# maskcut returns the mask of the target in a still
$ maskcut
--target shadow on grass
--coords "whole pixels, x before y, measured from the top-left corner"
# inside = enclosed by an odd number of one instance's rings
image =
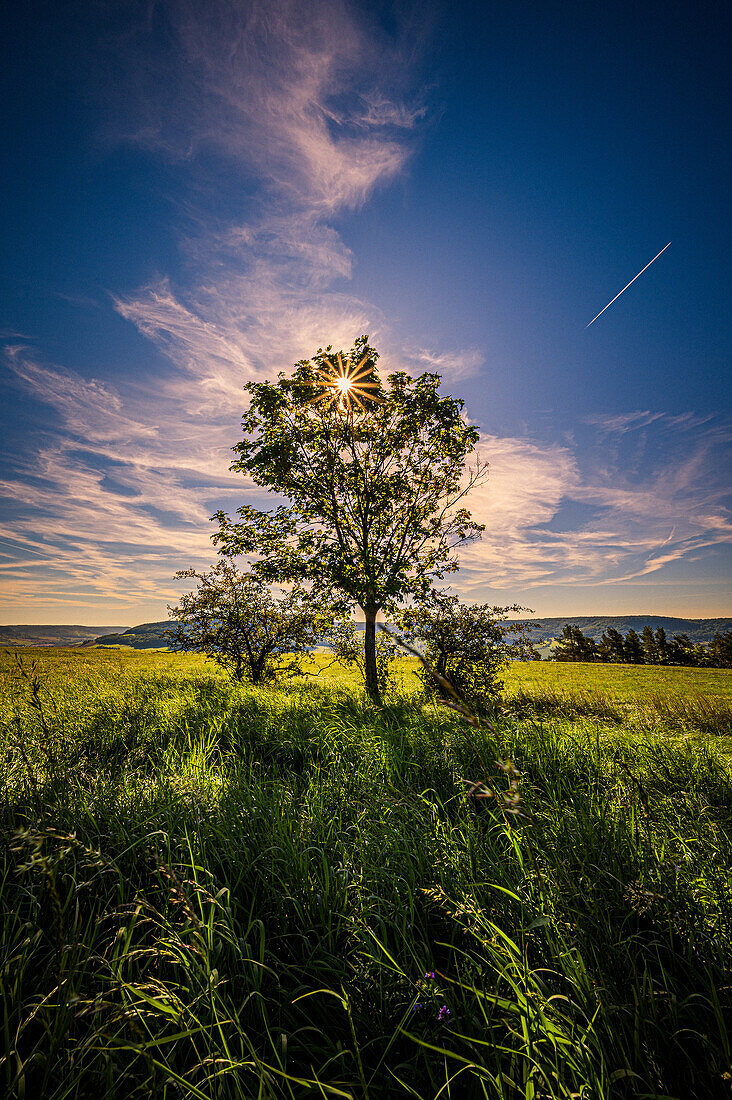
[[[442,1088],[460,1096],[723,1096],[729,1055],[727,974],[732,961],[730,778],[727,766],[697,746],[622,732],[605,741],[598,722],[497,716],[493,728],[467,733],[450,714],[405,698],[377,710],[355,694],[293,683],[286,691],[253,690],[196,677],[180,689],[149,679],[116,700],[67,714],[64,740],[86,744],[83,766],[52,772],[31,714],[20,730],[36,789],[23,780],[25,766],[12,740],[6,741],[0,938],[7,1057],[0,1067],[7,1095],[268,1097],[434,1095]],[[532,824],[510,825],[495,803],[467,796],[465,779],[503,781],[495,761],[516,760]]]

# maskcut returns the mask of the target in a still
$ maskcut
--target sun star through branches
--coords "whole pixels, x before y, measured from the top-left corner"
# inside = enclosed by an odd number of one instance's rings
[[[323,358],[326,369],[315,372],[325,387],[325,391],[313,399],[313,403],[325,402],[327,406],[335,405],[339,410],[353,413],[355,404],[360,411],[366,411],[367,402],[379,402],[384,399],[379,394],[380,384],[378,380],[374,380],[374,373],[367,365],[369,357],[365,355],[357,365],[348,360],[344,363],[342,352],[337,352],[337,369],[328,358]]]

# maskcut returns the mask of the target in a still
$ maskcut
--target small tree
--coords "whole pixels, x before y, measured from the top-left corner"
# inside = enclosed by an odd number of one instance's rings
[[[633,628],[630,628],[625,636],[624,645],[624,660],[629,663],[634,664],[642,664],[644,656],[643,644],[639,635]]]
[[[293,674],[300,671],[300,655],[318,644],[333,619],[334,609],[307,599],[302,591],[295,590],[276,600],[262,578],[251,572],[241,573],[230,561],[222,560],[209,572],[199,573],[192,569],[176,572],[176,578],[194,578],[198,580],[197,590],[183,595],[177,606],[168,608],[177,625],[167,636],[171,647],[177,650],[203,653],[227,670],[235,680],[261,684],[273,680],[279,672]]]
[[[612,663],[622,663],[626,660],[625,651],[625,644],[623,636],[617,629],[611,627],[602,635],[599,647],[599,660]]]
[[[655,633],[655,640],[658,664],[667,664],[669,659],[668,642],[666,633],[663,627],[658,627]]]
[[[509,607],[464,604],[455,596],[443,591],[432,590],[416,604],[398,613],[397,622],[404,637],[421,645],[428,663],[438,675],[448,680],[471,708],[480,714],[503,687],[502,674],[510,660],[538,659],[538,654],[529,640],[530,624],[507,620],[506,615],[529,610],[517,605]],[[433,677],[425,670],[419,671],[426,694],[435,694],[436,687]]]
[[[597,644],[593,638],[585,636],[578,626],[571,624],[566,624],[557,645],[552,654],[554,660],[562,662],[592,662],[598,660],[599,652]]]
[[[671,664],[692,667],[699,664],[699,655],[696,648],[686,633],[676,633],[668,645],[668,662]]]
[[[644,657],[644,663],[649,664],[656,664],[658,661],[658,652],[655,634],[651,626],[646,624],[642,633]]]
[[[485,464],[466,472],[466,458],[478,442],[479,430],[463,421],[462,401],[439,395],[440,375],[426,373],[415,379],[404,373],[391,374],[385,387],[376,372],[377,354],[363,335],[345,357],[329,348],[297,364],[292,377],[280,374],[277,382],[248,383],[250,406],[242,421],[245,437],[234,449],[239,456],[232,468],[248,475],[255,483],[281,495],[289,501],[268,513],[245,505],[238,510],[239,522],[218,511],[219,532],[213,537],[224,553],[258,555],[254,568],[267,578],[310,582],[318,593],[337,591],[362,610],[365,619],[364,662],[366,689],[373,702],[380,701],[376,655],[376,618],[379,611],[429,587],[433,580],[458,567],[453,550],[483,531],[461,504],[469,489],[485,475]]]
[[[728,668],[732,667],[732,630],[725,633],[716,632],[708,647],[708,656],[714,667],[721,668]]]

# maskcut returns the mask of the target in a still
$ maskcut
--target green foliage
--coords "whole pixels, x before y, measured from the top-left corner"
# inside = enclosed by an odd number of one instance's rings
[[[649,664],[658,664],[658,653],[655,634],[653,630],[650,626],[645,626],[643,630],[643,649],[645,662]]]
[[[615,662],[619,663],[625,661],[625,641],[622,635],[616,630],[611,628],[603,634],[598,650],[598,659],[610,662]]]
[[[425,592],[432,581],[457,568],[454,549],[482,532],[462,503],[471,486],[486,473],[480,463],[466,475],[464,462],[478,441],[478,429],[464,422],[461,401],[439,395],[440,376],[426,373],[415,379],[404,373],[393,373],[362,411],[347,411],[319,400],[326,389],[320,372],[334,355],[330,347],[297,364],[291,376],[280,374],[277,382],[248,383],[250,406],[242,421],[245,438],[234,447],[238,457],[232,468],[289,501],[268,513],[246,505],[238,509],[238,522],[218,511],[219,530],[215,538],[225,553],[259,555],[255,567],[264,577],[308,582],[329,598],[333,590],[361,608],[366,618],[366,685],[371,697],[378,700],[375,654],[375,624],[377,612],[415,592]],[[366,361],[375,380],[378,355],[363,335],[345,357],[354,365]]]
[[[537,655],[530,642],[530,624],[507,620],[507,614],[529,610],[517,605],[504,607],[462,604],[458,597],[443,591],[432,590],[418,602],[398,614],[397,623],[405,638],[421,645],[428,663],[438,676],[447,679],[469,706],[480,714],[492,708],[503,685],[502,676],[510,660],[536,659]],[[430,697],[435,695],[437,687],[434,679],[425,668],[419,672],[425,693]]]
[[[557,646],[552,654],[553,659],[557,661],[586,662],[594,661],[599,659],[599,650],[596,642],[591,638],[586,637],[576,625],[566,624]]]
[[[603,635],[599,645],[591,638],[586,637],[577,625],[566,624],[558,644],[551,655],[553,660],[565,662],[580,662],[601,661],[612,663],[675,665],[694,667],[732,667],[732,631],[722,634],[717,632],[708,646],[692,643],[686,633],[675,634],[670,642],[663,627],[654,630],[649,626],[644,627],[642,639],[632,627],[624,637],[616,628],[608,628]]]
[[[724,634],[716,632],[713,639],[708,648],[708,654],[714,667],[723,668],[732,668],[732,629]]]
[[[225,669],[238,681],[245,679],[255,684],[267,683],[282,673],[294,674],[300,670],[299,656],[317,644],[334,617],[335,611],[297,588],[277,600],[262,577],[252,572],[242,573],[229,561],[221,559],[211,571],[201,574],[192,569],[177,572],[176,577],[198,579],[197,591],[182,595],[178,606],[167,608],[177,625],[165,639],[175,651],[203,653]]]
[[[512,664],[506,672],[508,698],[520,687],[539,709],[550,688],[581,686],[589,706],[584,714],[559,694],[545,714],[497,713],[489,728],[469,731],[449,713],[406,698],[378,711],[337,685],[290,684],[279,691],[235,683],[192,653],[38,652],[37,685],[16,679],[10,659],[0,653],[7,702],[0,737],[0,993],[3,1005],[0,1090],[6,1097],[235,1100],[319,1097],[458,1096],[462,1099],[679,1097],[708,1100],[727,1096],[730,1047],[732,737],[702,735],[691,708],[678,737],[665,721],[638,733],[636,707],[664,687],[667,700],[697,684],[712,708],[731,696],[729,672],[602,665]],[[480,797],[486,783],[503,792],[514,760],[532,824],[509,824],[495,799]],[[49,734],[75,753],[74,766],[59,770],[46,750]],[[611,704],[621,719],[598,717]]]
[[[623,658],[625,662],[633,664],[639,664],[643,662],[643,647],[641,638],[632,627],[625,636],[623,646]]]
[[[686,633],[693,644],[708,644],[716,632],[725,633],[732,630],[732,619],[726,618],[692,619],[667,616],[658,616],[650,615],[573,616],[571,622],[578,627],[587,635],[599,641],[603,632],[612,627],[625,634],[632,628],[641,634],[646,626],[655,633],[656,627],[663,627],[667,635]],[[566,617],[543,617],[532,621],[538,638],[542,641],[548,641],[558,636],[567,621]]]

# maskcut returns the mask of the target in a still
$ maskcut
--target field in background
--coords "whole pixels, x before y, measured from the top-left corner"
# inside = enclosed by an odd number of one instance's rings
[[[506,674],[506,689],[509,694],[524,690],[537,695],[547,691],[573,694],[585,690],[603,693],[621,701],[649,691],[673,695],[683,693],[701,694],[732,702],[732,670],[684,668],[677,666],[643,666],[541,662],[515,662],[508,667]],[[215,665],[202,656],[193,654],[174,654],[165,649],[135,650],[128,647],[70,648],[0,648],[0,682],[8,683],[14,664],[14,654],[18,653],[27,663],[35,660],[46,676],[94,677],[106,673],[118,674],[160,672],[186,677],[195,672],[205,672],[218,677]],[[310,669],[329,683],[358,683],[357,674],[337,666],[323,671],[330,662],[328,655],[319,652],[312,659]],[[397,661],[397,673],[404,678],[404,686],[410,689],[418,683],[410,678],[418,663],[408,656]]]
[[[276,691],[235,686],[203,658],[166,651],[74,650],[24,651],[26,672],[35,658],[39,685],[18,677],[12,652],[0,651],[4,722],[0,736],[0,993],[4,1009],[0,1090],[11,1097],[354,1097],[586,1097],[718,1097],[729,1096],[732,944],[732,672],[672,668],[531,664],[510,666],[504,699],[489,728],[471,732],[449,713],[416,698],[413,662],[400,663],[400,693],[379,710],[365,704],[353,676],[334,669]]]
[[[586,690],[607,695],[619,701],[636,699],[646,693],[673,695],[684,693],[699,694],[732,702],[732,675],[729,670],[618,664],[581,664],[544,662],[524,662],[511,664],[507,679],[507,686],[511,692],[522,690],[537,693],[548,690],[570,693]]]
[[[630,724],[639,731],[657,727],[669,736],[681,731],[732,735],[732,671],[673,667],[541,662],[512,663],[505,672],[504,707],[520,714],[594,717],[615,723]],[[133,650],[126,647],[93,649],[0,649],[0,687],[11,683],[16,653],[28,663],[35,660],[47,685],[73,697],[116,691],[119,684],[131,678],[162,676],[174,682],[196,675],[219,678],[223,675],[207,658],[192,654],[173,654],[166,650]],[[358,671],[332,664],[332,655],[318,652],[305,662],[306,682],[359,692]],[[394,663],[397,692],[408,695],[419,689],[416,660],[403,655]],[[718,743],[718,751],[726,751],[726,745]]]

